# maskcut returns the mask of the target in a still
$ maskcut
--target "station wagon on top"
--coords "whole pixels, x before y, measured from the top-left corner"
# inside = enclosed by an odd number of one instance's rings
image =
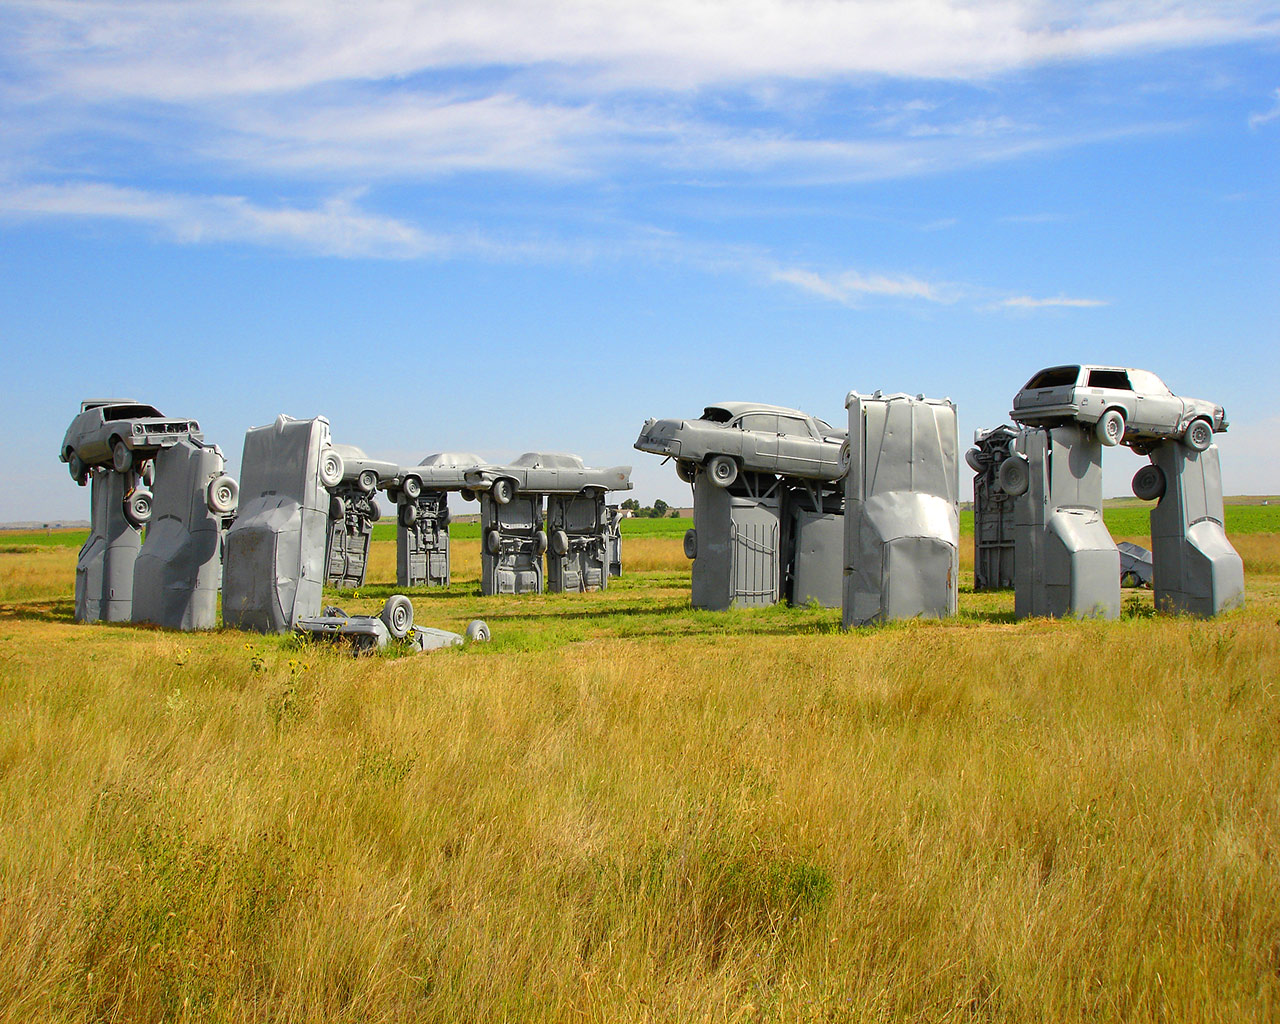
[[[691,483],[698,468],[703,467],[712,483],[728,488],[743,471],[771,473],[817,480],[838,480],[847,470],[841,459],[841,446],[848,432],[798,410],[756,403],[726,402],[708,406],[699,419],[648,419],[634,445],[638,450],[675,458],[678,477]]]
[[[59,454],[60,460],[68,464],[71,475],[82,485],[86,482],[89,468],[109,464],[118,472],[126,473],[133,469],[136,461],[147,459],[163,448],[169,447],[186,438],[202,440],[198,422],[189,419],[165,417],[157,408],[129,399],[101,399],[81,402],[81,411],[72,421],[64,437]]]
[[[1015,397],[1011,417],[1022,424],[1048,426],[1073,420],[1093,427],[1100,442],[1111,447],[1125,441],[1141,449],[1144,443],[1177,437],[1194,450],[1205,451],[1213,441],[1213,433],[1226,431],[1228,425],[1222,407],[1206,400],[1178,397],[1153,373],[1141,369],[1084,365],[1066,365],[1047,368],[1036,373]]]

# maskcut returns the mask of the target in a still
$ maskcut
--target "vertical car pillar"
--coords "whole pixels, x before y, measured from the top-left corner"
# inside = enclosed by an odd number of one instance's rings
[[[1018,434],[1013,453],[1000,467],[998,481],[1003,490],[1015,497],[1015,615],[1020,618],[1034,616],[1118,618],[1120,610],[1120,556],[1102,518],[1102,448],[1094,433],[1075,423],[1049,428],[1027,428]]]
[[[694,528],[685,534],[685,554],[692,559],[692,604],[696,609],[723,610],[733,607],[761,607],[777,603],[781,597],[781,498],[776,489],[760,496],[737,493],[716,484],[699,469],[694,484]]]
[[[1015,583],[1015,499],[1000,489],[998,482],[999,467],[1009,455],[1016,432],[1007,425],[975,433],[975,445],[966,454],[966,462],[974,472],[974,591],[1012,588]]]
[[[952,402],[898,394],[864,396],[852,391],[845,402],[849,413],[849,464],[845,482],[844,585],[841,622],[845,628],[877,621],[917,617],[943,617],[955,614],[957,605],[959,529],[956,408]]]
[[[607,506],[606,540],[608,547],[608,575],[612,577],[622,577],[622,560],[621,511],[618,505]]]
[[[133,620],[181,630],[210,629],[217,627],[217,599],[222,577],[222,541],[224,518],[236,508],[236,482],[223,474],[224,458],[216,446],[185,439],[155,455],[152,514],[134,570]]]
[[[1226,537],[1219,453],[1216,444],[1198,452],[1175,440],[1158,443],[1150,455],[1152,465],[1140,469],[1134,480],[1134,493],[1145,500],[1159,499],[1150,513],[1155,600],[1157,609],[1209,617],[1244,603],[1244,576],[1242,559]]]
[[[547,588],[549,592],[581,592],[607,589],[609,573],[608,531],[609,520],[603,491],[589,491],[576,494],[548,494],[547,499]]]
[[[135,482],[135,474],[95,468],[89,471],[91,494],[91,531],[78,555],[75,582],[75,620],[79,622],[109,621],[126,622],[131,619],[135,563],[141,547],[141,529],[127,516],[125,504]]]
[[[403,587],[423,586],[432,587],[444,587],[450,585],[450,547],[449,528],[450,517],[446,491],[423,491],[413,500],[402,495],[397,510],[397,583]]]
[[[323,417],[298,421],[282,414],[273,424],[248,430],[244,445],[239,513],[225,540],[223,618],[226,626],[262,632],[282,632],[294,629],[299,619],[320,614],[329,518],[329,487],[338,485],[344,466],[329,444],[329,422]]]
[[[841,607],[843,590],[843,556],[844,534],[843,497],[840,491],[817,486],[810,481],[795,480],[785,492],[783,523],[785,530],[783,549],[784,594],[792,605],[801,606],[813,603],[830,608]]]
[[[326,544],[326,584],[341,589],[355,589],[364,585],[366,579],[373,524],[380,516],[374,493],[366,492],[355,483],[345,483],[334,490],[329,500],[329,525]]]
[[[547,548],[547,536],[543,529],[543,494],[516,493],[507,504],[496,501],[489,492],[481,492],[478,496],[481,507],[482,539],[481,562],[481,591],[483,595],[541,593],[544,586],[542,557]]]

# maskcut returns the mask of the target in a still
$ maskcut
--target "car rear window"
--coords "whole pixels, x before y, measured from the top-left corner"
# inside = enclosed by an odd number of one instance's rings
[[[713,407],[706,407],[703,414],[699,419],[715,422],[727,422],[732,418],[729,412],[723,408],[711,406]]]
[[[1026,384],[1024,390],[1071,386],[1075,384],[1081,369],[1078,365],[1047,368],[1039,372]]]
[[[1093,387],[1127,391],[1132,390],[1129,380],[1128,373],[1123,370],[1116,370],[1094,369],[1089,372],[1088,379],[1088,386]]]

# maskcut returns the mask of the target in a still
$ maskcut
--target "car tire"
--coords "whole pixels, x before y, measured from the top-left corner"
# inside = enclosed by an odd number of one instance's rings
[[[1123,440],[1126,429],[1125,417],[1121,410],[1113,408],[1105,411],[1100,417],[1095,427],[1095,432],[1098,440],[1103,446],[1113,447],[1119,444]]]
[[[515,486],[513,481],[504,478],[496,480],[491,487],[490,492],[493,499],[497,504],[504,505],[509,504],[515,495]]]
[[[477,496],[475,491],[469,488],[463,488],[458,492],[463,501],[472,501],[476,500]]]
[[[321,451],[319,469],[319,475],[322,485],[328,488],[335,487],[341,482],[345,469],[345,464],[341,454],[332,448],[326,448]]]
[[[1213,429],[1209,421],[1202,418],[1198,418],[1192,421],[1188,426],[1183,436],[1183,440],[1187,447],[1198,452],[1206,451],[1213,442]]]
[[[467,625],[464,634],[466,642],[489,642],[491,638],[489,628],[483,620],[472,620]]]
[[[211,512],[218,514],[229,514],[237,509],[238,501],[238,483],[231,477],[225,474],[221,474],[210,481],[206,489],[206,503]]]
[[[130,472],[134,465],[134,455],[121,439],[116,438],[112,440],[110,449],[113,469],[118,472],[124,474]]]
[[[569,545],[567,533],[563,530],[556,530],[551,532],[549,539],[550,549],[555,556],[563,556],[568,553]]]
[[[330,520],[335,521],[346,518],[347,504],[346,499],[338,495],[332,495],[329,504],[329,516]]]
[[[1024,457],[1015,455],[1007,458],[1001,463],[997,473],[997,482],[1000,488],[1005,494],[1015,497],[1020,496],[1028,490],[1030,479],[1029,464]]]
[[[401,490],[405,498],[411,500],[416,500],[420,495],[422,491],[422,485],[420,480],[412,475],[404,479],[401,484]]]
[[[978,449],[974,448],[969,448],[965,454],[965,459],[966,463],[975,474],[981,475],[986,472],[987,465]]]
[[[1135,588],[1141,586],[1141,580],[1137,573],[1129,569],[1121,574],[1120,583],[1122,588]]]
[[[486,532],[484,540],[486,551],[491,555],[497,555],[501,549],[501,537],[499,531],[495,529],[491,529]]]
[[[125,517],[134,527],[143,527],[152,519],[152,502],[151,495],[144,491],[135,491],[126,498],[124,507]]]
[[[370,494],[376,491],[379,480],[377,473],[369,468],[360,472],[357,479],[357,485],[361,491]]]
[[[406,638],[413,626],[414,612],[412,603],[406,595],[396,594],[389,597],[379,615],[391,636],[398,641]]]
[[[690,529],[685,532],[683,539],[683,551],[686,557],[691,560],[695,559],[697,555],[697,535],[695,529]]]
[[[724,455],[717,455],[709,459],[706,465],[706,471],[708,476],[715,485],[724,488],[731,486],[737,480],[739,473],[738,465],[732,457]]]
[[[694,483],[697,471],[697,465],[693,460],[677,459],[675,468],[677,477],[683,482],[691,484]]]
[[[86,470],[82,460],[73,452],[69,450],[67,460],[69,471],[71,476],[78,484],[83,485],[85,481],[86,474]]]
[[[398,519],[399,524],[406,528],[412,528],[417,521],[418,511],[415,504],[407,503],[399,506]]]
[[[534,536],[533,545],[535,554],[540,557],[547,551],[548,545],[548,536],[546,532],[540,530]]]
[[[1139,469],[1132,479],[1131,485],[1134,495],[1142,501],[1155,501],[1163,497],[1166,489],[1166,478],[1161,468],[1153,464],[1149,464]]]
[[[376,500],[371,498],[369,501],[369,513],[368,518],[371,523],[378,522],[382,516],[382,512],[380,507]]]

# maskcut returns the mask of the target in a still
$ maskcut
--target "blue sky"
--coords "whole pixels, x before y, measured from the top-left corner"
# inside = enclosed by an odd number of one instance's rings
[[[87,500],[55,458],[64,428],[83,396],[128,395],[197,419],[237,465],[244,430],[278,414],[329,416],[335,439],[402,462],[457,448],[500,460],[527,450],[574,450],[595,465],[634,464],[638,498],[689,502],[671,467],[630,448],[646,416],[696,415],[705,403],[732,398],[792,405],[839,422],[848,390],[922,392],[958,402],[962,435],[1006,420],[1011,396],[1040,365],[1092,360],[1152,368],[1178,392],[1224,403],[1233,426],[1219,440],[1229,492],[1280,493],[1280,2],[956,2],[952,0],[651,0],[647,2],[121,2],[7,1],[0,9],[0,334],[10,371],[2,387],[15,439],[0,449],[0,471],[16,485],[0,490],[0,520],[87,516]],[[1137,457],[1108,452],[1107,493],[1124,494]]]

